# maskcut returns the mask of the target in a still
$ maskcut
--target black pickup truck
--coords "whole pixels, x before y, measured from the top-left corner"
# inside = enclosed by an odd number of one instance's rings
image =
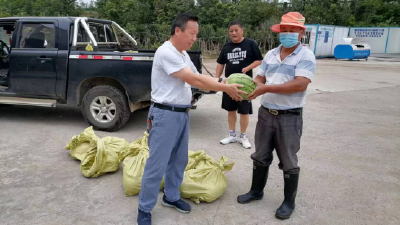
[[[8,104],[55,107],[59,104],[66,104],[80,107],[85,120],[97,130],[112,131],[121,128],[128,120],[132,112],[150,105],[151,97],[151,70],[155,50],[139,50],[136,41],[122,28],[112,21],[79,17],[14,17],[14,18],[0,18],[0,104]],[[201,73],[201,51],[187,51],[197,69]],[[192,105],[207,92],[192,87],[193,92]]]

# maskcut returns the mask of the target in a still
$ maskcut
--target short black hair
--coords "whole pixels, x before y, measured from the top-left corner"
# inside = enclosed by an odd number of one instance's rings
[[[227,28],[229,28],[234,25],[237,25],[241,28],[243,28],[243,23],[241,21],[237,20],[230,22],[229,27]]]
[[[178,26],[182,31],[185,31],[187,24],[188,21],[193,21],[197,22],[199,20],[198,17],[190,13],[186,12],[187,13],[181,13],[176,16],[172,23],[171,30],[171,36],[175,34],[175,30]]]

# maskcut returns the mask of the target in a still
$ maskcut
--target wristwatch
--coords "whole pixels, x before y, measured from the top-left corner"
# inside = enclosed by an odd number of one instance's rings
[[[219,83],[221,83],[223,79],[223,78],[220,77],[218,80]]]

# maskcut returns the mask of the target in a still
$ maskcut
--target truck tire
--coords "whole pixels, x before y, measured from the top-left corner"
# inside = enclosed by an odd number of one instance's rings
[[[95,130],[106,131],[114,131],[122,127],[129,119],[131,113],[129,107],[127,98],[122,91],[115,87],[106,85],[102,85],[91,88],[85,95],[82,102],[81,109],[84,118]]]

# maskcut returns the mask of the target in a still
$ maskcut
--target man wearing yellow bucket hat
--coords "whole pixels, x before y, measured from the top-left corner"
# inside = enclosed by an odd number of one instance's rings
[[[255,134],[255,143],[256,151],[250,156],[253,160],[253,173],[251,190],[246,194],[237,197],[238,202],[243,204],[262,199],[264,194],[263,190],[266,184],[269,168],[273,160],[273,150],[275,149],[280,162],[278,167],[283,170],[284,180],[284,200],[281,206],[277,210],[275,216],[279,219],[288,219],[291,215],[295,207],[295,196],[296,198],[300,170],[298,163],[297,153],[300,149],[300,141],[302,133],[303,122],[302,117],[302,110],[305,103],[306,93],[307,88],[313,77],[316,66],[315,55],[308,49],[302,46],[300,41],[305,32],[305,19],[300,13],[294,12],[290,12],[282,16],[282,23],[271,26],[271,30],[279,34],[281,45],[277,48],[270,51],[265,56],[254,80],[257,85],[256,89],[249,97],[250,100],[262,95],[261,105],[258,115],[258,121]]]

